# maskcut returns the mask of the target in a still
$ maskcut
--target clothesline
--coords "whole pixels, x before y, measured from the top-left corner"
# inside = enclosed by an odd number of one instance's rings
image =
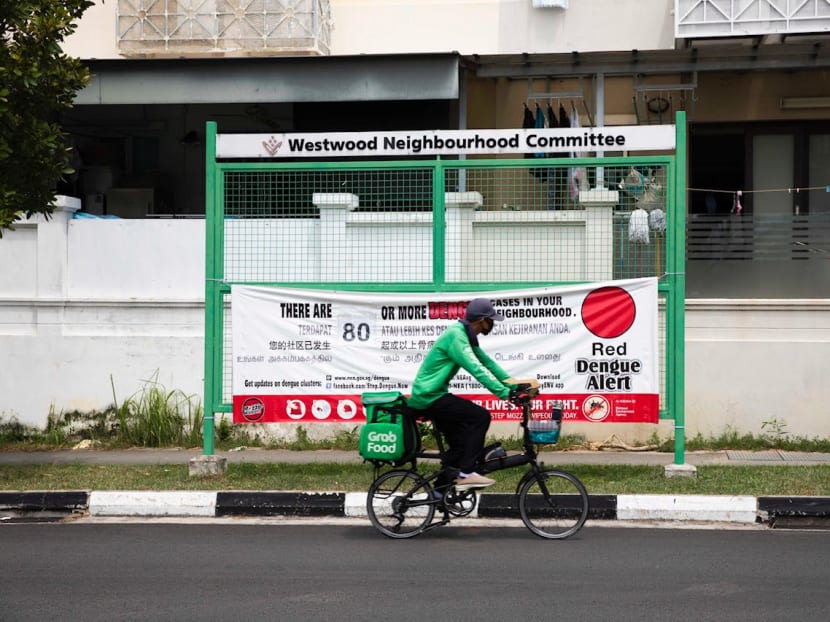
[[[823,190],[826,192],[830,192],[830,185],[825,185],[821,186],[813,186],[807,187],[787,188],[765,189],[736,191],[734,190],[708,189],[704,188],[688,188],[689,191],[706,192],[715,193],[734,194],[737,192],[741,192],[744,194],[773,192],[786,192],[790,193],[795,192],[817,190]]]

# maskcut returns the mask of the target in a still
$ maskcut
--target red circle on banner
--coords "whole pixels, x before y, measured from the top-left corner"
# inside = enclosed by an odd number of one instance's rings
[[[242,415],[245,420],[251,422],[256,422],[263,418],[265,411],[265,406],[262,400],[256,397],[249,397],[242,403],[241,412]]]
[[[632,297],[625,289],[613,285],[592,290],[584,299],[581,311],[582,320],[586,328],[597,337],[608,339],[618,337],[626,332],[633,324],[636,314],[636,306]]]

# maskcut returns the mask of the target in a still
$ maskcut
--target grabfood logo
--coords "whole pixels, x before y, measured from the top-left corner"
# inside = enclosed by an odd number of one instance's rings
[[[261,399],[254,397],[246,399],[242,404],[241,412],[244,419],[251,422],[255,422],[261,420],[265,413],[265,406]]]
[[[391,432],[369,432],[367,440],[368,440],[367,449],[371,452],[379,454],[395,454],[397,451],[397,445],[398,439],[397,435]]]

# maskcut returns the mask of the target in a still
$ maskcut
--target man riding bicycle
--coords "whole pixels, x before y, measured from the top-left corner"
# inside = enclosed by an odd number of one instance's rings
[[[465,318],[448,327],[436,341],[426,356],[416,375],[408,402],[410,407],[422,412],[423,417],[431,420],[447,441],[449,447],[446,453],[443,471],[436,481],[436,488],[439,492],[454,483],[458,491],[490,486],[496,481],[475,472],[475,464],[485,442],[491,419],[489,411],[473,402],[449,393],[449,383],[459,370],[463,368],[499,399],[507,400],[518,382],[536,382],[515,380],[480,348],[477,335],[490,333],[496,321],[504,321],[504,316],[496,311],[489,299],[478,298],[471,301],[466,308]]]

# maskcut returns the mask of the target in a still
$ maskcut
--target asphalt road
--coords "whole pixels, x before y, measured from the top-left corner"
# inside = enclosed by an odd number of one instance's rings
[[[826,620],[830,599],[830,533],[759,530],[696,530],[587,527],[570,541],[544,541],[521,527],[478,528],[462,527],[441,528],[407,541],[386,540],[361,520],[340,525],[291,525],[277,522],[216,521],[188,524],[77,521],[57,524],[12,524],[0,525],[0,619],[4,622],[59,620],[105,621],[138,620],[182,621],[283,620],[337,621],[482,620],[700,621]]]

